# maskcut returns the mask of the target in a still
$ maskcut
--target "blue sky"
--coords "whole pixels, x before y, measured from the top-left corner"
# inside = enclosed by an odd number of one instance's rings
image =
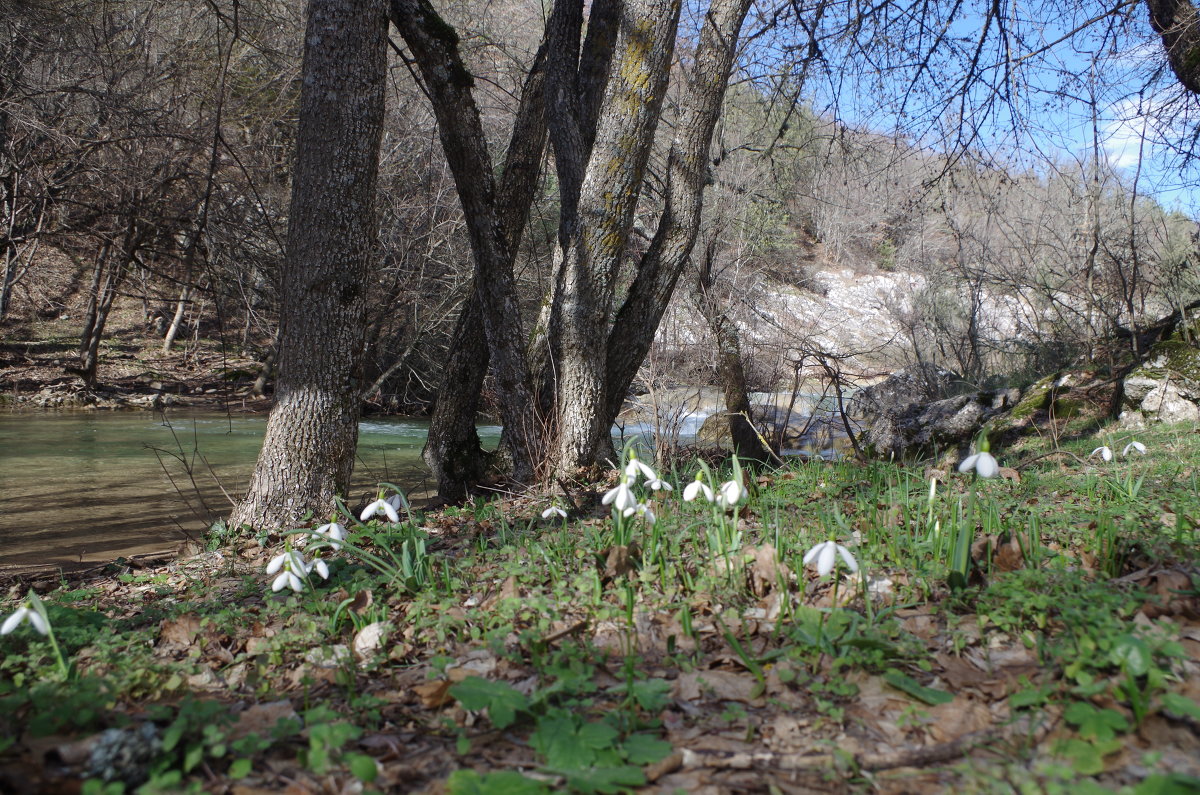
[[[970,120],[978,133],[970,138],[971,147],[1020,168],[1047,169],[1049,161],[1064,164],[1090,162],[1096,131],[1101,156],[1127,186],[1136,182],[1139,193],[1155,196],[1163,206],[1200,219],[1200,168],[1181,153],[1197,126],[1197,100],[1184,92],[1165,65],[1161,47],[1141,3],[1112,1],[1113,15],[1098,19],[1105,6],[1099,2],[1048,2],[1021,4],[1000,0],[1002,18],[992,18],[980,46],[988,3],[973,2],[949,24],[939,16],[948,7],[933,0],[911,0],[873,5],[879,16],[856,29],[855,36],[837,35],[845,23],[836,14],[865,7],[853,3],[833,4],[824,18],[823,66],[809,69],[804,96],[821,114],[829,114],[854,126],[889,133],[898,129],[931,150],[944,150],[956,144],[960,117]],[[807,51],[807,37],[797,32],[794,20],[791,27],[782,25],[757,41],[759,60],[772,61],[781,73],[799,73],[798,61]],[[967,72],[977,76],[966,91],[967,103],[958,102]],[[939,46],[932,59],[926,56],[935,41]],[[813,11],[801,7],[801,20]]]

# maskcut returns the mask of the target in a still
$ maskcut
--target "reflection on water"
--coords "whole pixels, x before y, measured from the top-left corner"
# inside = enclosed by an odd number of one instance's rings
[[[144,412],[61,412],[0,414],[0,564],[23,565],[99,560],[168,547],[199,532],[230,510],[229,497],[239,496],[247,484],[265,428],[266,417],[173,411],[166,416]],[[426,487],[427,472],[420,457],[428,422],[410,418],[374,418],[361,422],[352,500],[374,489],[374,484],[387,479],[411,492]],[[485,444],[498,440],[499,428],[480,428]]]

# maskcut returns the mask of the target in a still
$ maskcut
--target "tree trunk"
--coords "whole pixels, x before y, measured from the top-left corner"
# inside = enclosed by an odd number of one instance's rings
[[[510,165],[500,190],[492,176],[494,168],[472,92],[473,79],[459,55],[457,34],[437,14],[428,0],[391,0],[391,17],[414,55],[431,98],[440,138],[466,219],[475,266],[474,289],[479,302],[468,302],[463,309],[478,306],[499,394],[500,410],[512,460],[511,478],[520,483],[531,482],[541,437],[529,387],[524,335],[512,268],[517,237],[532,199],[544,135],[536,130],[538,121],[510,146]],[[428,448],[437,468],[445,469],[450,459],[435,460],[447,455],[460,462],[467,450],[450,449],[456,444],[472,445],[471,434],[460,433],[469,411],[474,422],[473,400],[477,400],[479,371],[470,351],[452,359],[453,366],[467,368],[453,375],[470,380],[451,386],[477,395],[459,402],[437,419],[443,440]],[[444,483],[450,492],[457,491],[460,474],[448,470],[445,481],[439,476],[439,491]],[[522,185],[529,174],[527,197],[509,188],[509,178]],[[475,320],[468,318],[463,331],[472,331]],[[532,113],[533,119],[540,119],[540,101]],[[515,134],[528,114],[519,114]]]
[[[170,351],[180,329],[186,308],[190,298],[191,285],[188,283],[183,286],[177,305],[170,324],[166,332],[162,346],[162,352],[166,353]]]
[[[714,253],[715,244],[708,246],[699,265],[695,287],[695,299],[710,328],[716,350],[718,377],[724,396],[729,430],[734,451],[740,459],[764,462],[771,458],[771,451],[766,448],[749,419],[751,408],[743,363],[741,355],[738,329],[715,294]]]
[[[384,108],[387,36],[385,0],[310,0],[305,41],[298,133],[286,258],[281,274],[279,368],[275,403],[247,496],[236,508],[229,523],[273,530],[296,526],[310,515],[323,516],[331,510],[333,497],[348,490],[357,442],[365,319],[377,225],[374,203]]]
[[[483,325],[479,296],[476,292],[463,306],[449,347],[445,378],[438,393],[422,457],[430,468],[437,484],[439,498],[448,502],[459,502],[466,498],[470,488],[484,479],[487,455],[483,452],[475,424],[481,388],[488,367],[489,357]],[[449,380],[451,376],[459,380],[455,383]]]
[[[1200,13],[1190,0],[1146,0],[1151,26],[1160,37],[1172,70],[1182,85],[1193,94],[1200,94]]]
[[[688,77],[681,115],[668,159],[665,208],[648,249],[639,262],[637,274],[617,315],[607,345],[607,393],[606,420],[609,428],[617,418],[634,377],[653,343],[654,336],[679,278],[691,256],[700,222],[704,188],[709,176],[709,150],[737,50],[738,36],[751,0],[714,0],[704,23]]]
[[[559,87],[552,110],[559,121],[550,125],[563,190],[559,234],[562,263],[557,300],[558,323],[551,323],[551,333],[557,333],[556,431],[558,435],[555,463],[559,475],[568,475],[595,462],[603,438],[608,434],[607,409],[606,349],[616,270],[624,255],[669,74],[680,10],[678,0],[629,0],[622,5],[610,75],[599,114],[594,146],[590,147],[575,207],[570,198],[581,152],[586,149],[581,109],[570,101],[563,72],[570,64],[551,70],[551,79]],[[568,20],[575,10],[569,9],[562,14]]]

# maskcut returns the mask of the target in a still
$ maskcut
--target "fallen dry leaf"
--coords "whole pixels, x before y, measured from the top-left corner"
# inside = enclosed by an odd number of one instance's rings
[[[791,572],[787,565],[780,561],[775,547],[768,542],[757,547],[750,547],[747,552],[751,559],[750,574],[751,587],[756,596],[762,597],[773,590],[779,589],[781,585],[785,588],[791,577]]]
[[[719,670],[695,671],[683,674],[673,683],[672,694],[675,698],[690,702],[698,701],[703,697],[723,701],[737,701],[750,703],[760,698],[758,682],[752,675]]]
[[[364,627],[356,633],[352,643],[355,658],[360,661],[365,661],[369,660],[378,654],[386,637],[390,632],[392,628],[389,622],[374,622]]]
[[[281,700],[251,706],[238,715],[237,721],[228,729],[228,737],[230,741],[236,740],[255,733],[261,737],[270,737],[273,730],[281,720],[299,720],[298,716],[289,700]]]
[[[436,680],[417,685],[412,688],[425,709],[434,709],[439,708],[454,700],[448,691],[453,682],[447,680]]]
[[[160,624],[160,632],[159,636],[160,646],[185,648],[192,645],[201,628],[199,615],[193,614],[186,614],[174,619],[164,619]]]

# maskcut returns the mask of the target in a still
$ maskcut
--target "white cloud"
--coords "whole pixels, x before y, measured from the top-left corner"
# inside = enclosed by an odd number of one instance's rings
[[[1136,99],[1125,99],[1110,107],[1109,118],[1102,128],[1103,144],[1108,161],[1114,168],[1123,169],[1136,167],[1143,155],[1149,155],[1161,123],[1155,113],[1153,103]]]

